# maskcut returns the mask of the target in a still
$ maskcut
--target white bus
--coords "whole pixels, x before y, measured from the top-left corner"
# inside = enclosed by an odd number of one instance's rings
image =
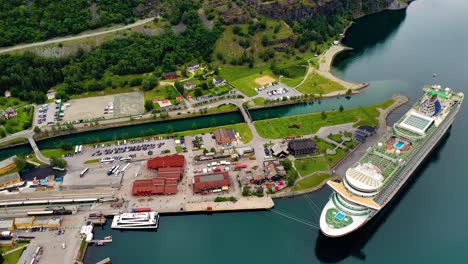
[[[82,147],[84,146],[80,145],[79,145],[78,149],[78,153],[81,153],[82,151]]]
[[[79,149],[79,145],[77,145],[76,144],[74,153],[77,154]]]
[[[83,177],[89,170],[89,168],[86,168],[80,173],[80,177]]]

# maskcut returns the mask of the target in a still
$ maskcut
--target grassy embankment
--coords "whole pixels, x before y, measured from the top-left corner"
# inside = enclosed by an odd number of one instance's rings
[[[305,94],[325,94],[337,91],[346,91],[345,87],[338,83],[328,79],[319,74],[314,71],[307,78],[304,83],[299,86],[297,90]]]
[[[323,156],[318,156],[316,157],[311,157],[302,159],[298,159],[294,160],[294,166],[298,172],[302,177],[312,174],[313,172],[320,171],[325,171],[329,170],[329,167]]]
[[[23,252],[26,248],[23,248],[18,250],[3,256],[3,264],[17,264]],[[17,247],[10,247],[2,248],[1,252],[7,252],[15,248],[22,247],[23,246],[28,244],[30,243],[19,243],[15,246]]]
[[[44,156],[48,158],[57,157],[63,157],[64,153],[65,154],[73,153],[74,151],[75,150],[65,151],[61,149],[44,149],[40,151]]]
[[[329,174],[318,173],[309,177],[304,178],[298,181],[295,186],[294,185],[293,191],[302,191],[315,188],[318,186],[327,179],[331,177],[331,175]]]
[[[283,138],[289,136],[296,136],[314,134],[322,127],[348,123],[353,122],[354,126],[367,125],[373,126],[378,125],[378,121],[379,113],[378,108],[385,109],[393,103],[393,99],[390,99],[379,104],[349,109],[345,109],[342,113],[338,110],[326,111],[326,118],[323,118],[321,113],[315,113],[277,118],[258,121],[253,122],[260,136],[264,138],[273,138],[271,139]],[[300,129],[287,127],[292,124],[300,124]]]

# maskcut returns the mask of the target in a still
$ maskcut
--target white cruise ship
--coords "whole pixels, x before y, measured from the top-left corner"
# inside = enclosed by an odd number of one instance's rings
[[[388,129],[388,133],[382,137],[376,145],[368,148],[366,154],[353,166],[347,169],[346,174],[340,182],[328,181],[327,183],[333,190],[330,199],[323,209],[320,219],[320,228],[323,234],[330,237],[339,237],[351,233],[365,224],[390,202],[447,131],[458,113],[464,98],[464,94],[455,92],[448,88],[443,89],[439,86],[429,86],[424,88],[422,97],[393,127]]]
[[[118,215],[114,216],[112,223],[111,228],[116,229],[157,229],[159,221],[159,214],[153,211],[151,212],[129,213],[125,213]]]

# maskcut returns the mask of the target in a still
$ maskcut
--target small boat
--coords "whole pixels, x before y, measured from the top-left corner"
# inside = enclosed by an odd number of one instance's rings
[[[112,240],[112,236],[107,236],[103,238],[105,239],[103,240]]]
[[[100,241],[96,243],[98,247],[99,246],[103,246],[104,244],[104,242]]]

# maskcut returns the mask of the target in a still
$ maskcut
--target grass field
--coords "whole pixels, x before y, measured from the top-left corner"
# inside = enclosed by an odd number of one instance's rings
[[[319,138],[314,138],[314,140],[320,152],[320,153],[325,154],[327,148],[332,149],[334,149],[336,146],[323,140]]]
[[[165,99],[169,99],[173,105],[174,104],[176,103],[176,100],[175,100],[177,96],[180,96],[173,86],[169,85],[165,85],[167,86],[159,86],[149,91],[145,91],[144,94],[144,100],[151,100],[155,98],[162,100]]]
[[[41,150],[41,152],[45,157],[49,158],[56,157],[60,158],[61,157],[65,154],[73,153],[74,151],[75,150],[65,151],[61,149],[43,149],[45,150]]]
[[[302,93],[309,94],[325,94],[336,91],[345,91],[345,88],[340,84],[330,80],[326,78],[315,72],[312,72],[308,77],[304,83],[298,87],[296,89]]]
[[[330,166],[334,166],[343,156],[347,154],[348,150],[347,150],[340,148],[336,148],[336,154],[334,155],[326,155],[326,158],[330,164]]]
[[[387,107],[394,101],[390,98],[389,100],[376,105],[347,109],[342,112],[337,111],[330,111],[326,112],[326,118],[322,120],[321,113],[315,113],[293,116],[255,121],[254,124],[260,136],[264,138],[283,138],[289,136],[295,136],[313,134],[317,132],[322,127],[353,122],[355,126],[364,125],[369,125],[373,126],[378,125],[378,120],[379,112],[377,108]],[[299,124],[301,128],[287,128],[291,124]]]
[[[281,79],[281,83],[283,83],[288,86],[293,87],[297,86],[303,79],[307,71],[307,66],[303,65],[294,65],[289,67],[283,68],[289,73],[289,77],[284,77]]]
[[[11,253],[3,256],[3,264],[17,264],[23,252],[26,248],[25,248],[18,250]],[[2,249],[3,251],[6,249]]]
[[[265,105],[265,98],[261,97],[256,97],[258,98],[255,98],[251,101],[253,101],[255,105]]]
[[[212,107],[208,108],[208,113],[217,113],[221,112],[232,111],[237,109],[237,106],[233,104],[223,104],[216,107]]]
[[[244,66],[225,66],[220,71],[220,76],[221,76],[239,90],[247,96],[251,97],[257,94],[254,89],[261,86],[255,83],[255,79],[264,76],[269,76],[277,80],[277,78],[271,71],[267,66],[251,68]]]
[[[326,162],[322,156],[318,156],[320,157],[312,157],[301,159],[294,160],[294,164],[296,169],[302,177],[309,175],[314,172],[319,171],[325,171],[329,169],[328,163]]]
[[[329,174],[321,174],[319,173],[303,179],[297,182],[293,189],[293,191],[302,191],[310,189],[315,188],[320,185],[320,184],[332,176]]]

